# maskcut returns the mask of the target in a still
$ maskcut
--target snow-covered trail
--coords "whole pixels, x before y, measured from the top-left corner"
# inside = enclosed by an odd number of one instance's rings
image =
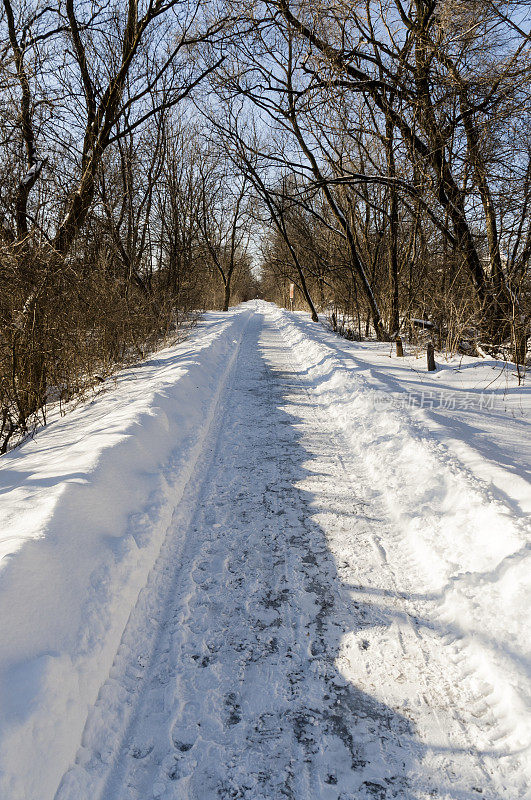
[[[75,765],[64,774],[56,800],[213,800],[217,798],[325,800],[391,799],[513,800],[529,796],[519,755],[506,749],[489,701],[478,693],[458,638],[440,622],[440,596],[420,592],[418,574],[387,511],[383,496],[330,414],[317,401],[305,367],[287,345],[275,315],[258,305],[249,321],[195,470],[180,500],[174,524],[127,625],[112,671],[89,715]]]

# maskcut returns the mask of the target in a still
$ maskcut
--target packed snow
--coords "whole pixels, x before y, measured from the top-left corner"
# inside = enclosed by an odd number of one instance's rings
[[[61,418],[0,460],[2,528],[0,535],[0,797],[12,800],[277,799],[431,798],[509,800],[531,797],[530,587],[528,391],[500,361],[438,357],[438,372],[427,374],[423,355],[412,350],[399,360],[386,344],[346,342],[307,316],[254,300],[222,314],[208,313],[187,340],[120,374],[101,396]]]

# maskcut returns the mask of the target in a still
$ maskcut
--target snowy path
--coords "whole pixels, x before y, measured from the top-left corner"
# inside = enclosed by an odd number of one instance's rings
[[[241,799],[346,800],[383,799],[513,800],[529,796],[518,753],[508,752],[488,698],[479,695],[459,639],[438,622],[439,597],[419,592],[419,578],[377,488],[338,428],[337,421],[315,400],[306,370],[287,346],[274,316],[258,309],[251,316],[198,463],[180,502],[176,520],[128,624],[112,670],[87,723],[75,765],[63,777],[56,800]]]

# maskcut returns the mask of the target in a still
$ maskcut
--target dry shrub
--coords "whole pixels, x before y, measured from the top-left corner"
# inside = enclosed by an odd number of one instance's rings
[[[177,323],[174,304],[155,288],[148,293],[112,269],[112,264],[102,257],[92,266],[63,259],[46,249],[22,249],[4,248],[0,254],[0,452],[5,452],[9,445],[31,432],[40,421],[45,421],[47,408],[51,402],[63,402],[85,391],[114,370],[116,366],[142,357],[159,343]]]

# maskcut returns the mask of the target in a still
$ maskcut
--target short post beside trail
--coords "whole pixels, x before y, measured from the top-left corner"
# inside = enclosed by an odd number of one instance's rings
[[[404,357],[403,344],[402,340],[400,336],[397,336],[395,341],[396,345],[396,356],[399,357]]]
[[[434,354],[434,346],[432,342],[429,342],[427,346],[427,365],[428,371],[436,371],[436,366]]]

